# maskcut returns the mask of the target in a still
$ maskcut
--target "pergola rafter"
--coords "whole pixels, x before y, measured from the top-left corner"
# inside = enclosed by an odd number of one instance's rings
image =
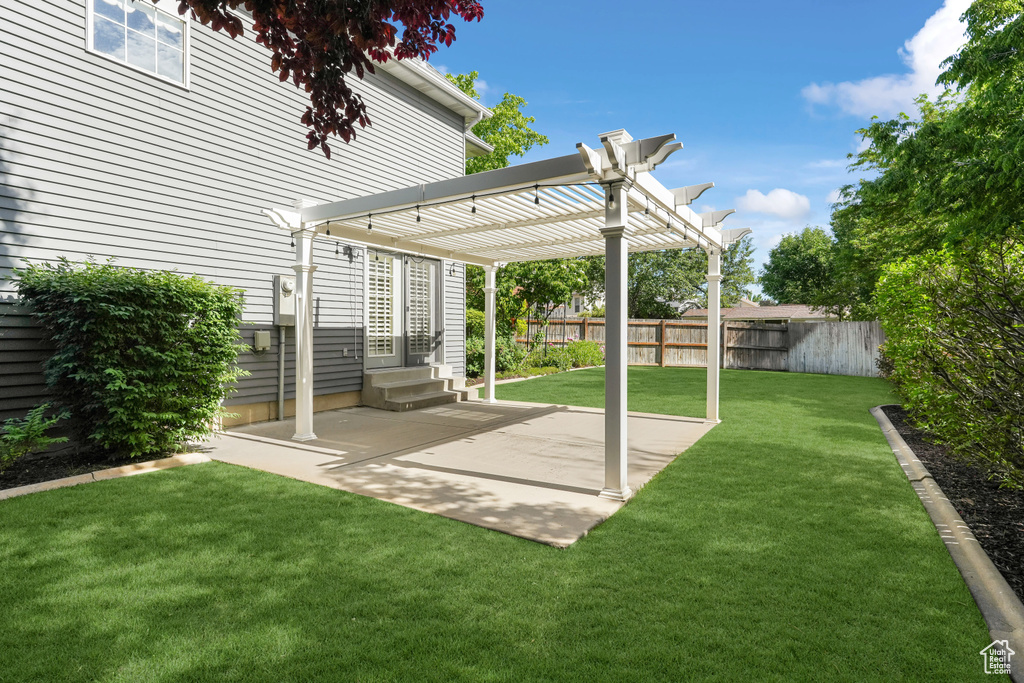
[[[485,400],[494,401],[494,305],[496,269],[503,263],[605,254],[606,260],[606,464],[604,497],[623,501],[631,494],[626,483],[626,256],[629,252],[701,247],[709,254],[709,310],[719,312],[720,253],[749,230],[721,230],[721,222],[732,210],[696,214],[688,205],[714,184],[709,183],[668,190],[650,174],[682,145],[669,135],[634,141],[623,129],[600,135],[600,150],[577,144],[577,154],[325,204],[297,203],[294,209],[270,209],[265,212],[282,228],[292,233],[296,243],[296,333],[297,361],[296,440],[315,438],[312,429],[312,242],[321,238],[479,265],[485,267]],[[716,321],[708,321],[708,420],[718,422],[719,329]]]

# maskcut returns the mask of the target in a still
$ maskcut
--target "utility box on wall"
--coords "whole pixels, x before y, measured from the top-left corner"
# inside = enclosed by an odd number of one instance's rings
[[[295,326],[295,307],[296,303],[295,280],[295,275],[274,275],[274,325]]]

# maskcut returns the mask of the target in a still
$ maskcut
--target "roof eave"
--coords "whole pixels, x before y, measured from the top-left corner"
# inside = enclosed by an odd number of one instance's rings
[[[402,59],[391,58],[386,62],[374,65],[414,88],[433,100],[462,116],[467,130],[481,120],[492,117],[492,113],[489,109],[463,92],[443,75],[423,60],[410,58]]]

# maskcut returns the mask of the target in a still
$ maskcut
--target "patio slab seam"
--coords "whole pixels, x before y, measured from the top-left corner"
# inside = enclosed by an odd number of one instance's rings
[[[188,465],[210,462],[211,458],[198,453],[189,453],[153,461],[149,461],[96,471],[84,474],[32,484],[0,491],[0,500],[12,498],[38,492],[74,486],[80,484],[102,481],[152,472]]]
[[[993,640],[1006,640],[1017,653],[1024,653],[1024,605],[998,570],[924,465],[902,438],[883,411],[884,406],[876,406],[871,410],[900,465],[929,515],[938,533],[965,582],[983,617]],[[1015,666],[1009,676],[1016,683],[1024,683],[1024,666]]]

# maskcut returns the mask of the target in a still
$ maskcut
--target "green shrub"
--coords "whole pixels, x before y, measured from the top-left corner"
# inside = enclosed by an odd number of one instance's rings
[[[466,309],[466,336],[483,338],[485,333],[485,315],[483,311],[472,309]]]
[[[602,345],[597,342],[580,340],[569,342],[566,349],[572,361],[573,367],[582,367],[604,365],[604,351]]]
[[[483,338],[485,335],[485,312],[475,309],[466,309],[466,333],[467,337],[478,337]],[[527,322],[523,319],[513,319],[508,321],[496,321],[497,336],[510,336],[514,334],[521,337],[527,333]]]
[[[495,373],[514,371],[521,367],[526,351],[516,343],[513,336],[497,336],[495,340]],[[484,369],[484,339],[480,337],[468,337],[466,341],[466,373],[468,377],[477,377],[482,376]]]
[[[550,367],[557,367],[561,372],[573,367],[573,359],[567,349],[549,345],[549,346],[540,346],[531,351],[524,361],[524,366],[533,368]]]
[[[16,272],[15,286],[42,325],[45,335],[57,350],[45,363],[45,378],[59,409],[69,411],[71,432],[81,446],[102,448],[134,457],[173,450],[186,441],[208,437],[216,420],[223,414],[221,403],[233,382],[245,374],[236,365],[240,345],[237,328],[243,305],[238,290],[167,272],[141,270],[94,263],[73,264],[63,258],[56,264],[32,265]]]
[[[61,413],[48,418],[44,416],[51,404],[47,403],[38,406],[29,411],[25,418],[12,418],[5,420],[0,435],[0,473],[6,469],[18,459],[27,454],[41,451],[52,444],[68,442],[68,437],[47,437],[46,432],[61,420],[67,418],[67,413]]]
[[[949,445],[956,454],[994,466],[1005,485],[1024,486],[1024,386],[1024,244],[1014,238],[995,247],[967,254],[932,252],[910,258],[887,267],[875,291],[878,311],[887,339],[883,347],[884,366],[909,412],[921,426]]]

